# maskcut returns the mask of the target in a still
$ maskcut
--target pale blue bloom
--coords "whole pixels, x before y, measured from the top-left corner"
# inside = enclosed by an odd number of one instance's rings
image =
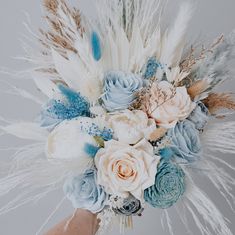
[[[201,150],[202,148],[199,136],[199,132],[191,121],[187,120],[184,120],[184,121],[177,123],[177,125],[173,128],[168,131],[167,136],[169,137],[170,141],[170,146],[168,146],[172,151],[174,154],[174,156],[178,157],[184,160],[184,161],[192,163],[199,159],[201,155]]]
[[[82,209],[86,209],[92,212],[93,213],[97,213],[99,212],[105,207],[108,196],[104,190],[102,186],[98,185],[96,181],[97,176],[96,175],[96,171],[92,169],[86,171],[83,175],[80,175],[72,177],[72,176],[68,178],[64,185],[64,192],[66,196],[72,203],[74,208],[76,209],[80,208]]]
[[[154,207],[165,209],[170,207],[176,203],[184,193],[185,191],[185,174],[181,168],[176,164],[169,161],[162,160],[159,165],[158,168],[155,180],[155,184],[149,188],[144,191],[144,197],[145,201]]]
[[[90,105],[88,101],[78,93],[67,87],[61,84],[58,87],[60,91],[63,98],[61,100],[57,99],[54,99],[50,100],[41,113],[40,118],[41,126],[46,127],[52,127],[56,125],[64,120],[70,120],[77,117],[81,116],[88,117],[90,116]]]
[[[126,73],[119,71],[111,71],[106,74],[104,80],[104,93],[101,99],[102,99],[103,104],[106,109],[111,112],[113,111],[127,109],[133,102],[136,98],[136,93],[144,86],[144,82],[140,76],[130,73]]]
[[[142,208],[141,203],[139,200],[132,196],[128,196],[130,197],[124,199],[122,207],[118,208],[113,208],[114,212],[118,214],[127,216],[136,215],[141,215],[144,209]]]
[[[196,129],[201,130],[203,130],[207,123],[209,119],[209,112],[206,106],[201,102],[199,102],[194,110],[188,118],[188,120],[189,120],[195,124]]]

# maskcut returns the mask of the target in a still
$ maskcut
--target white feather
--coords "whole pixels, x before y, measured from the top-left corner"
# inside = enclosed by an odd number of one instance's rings
[[[26,139],[41,141],[45,141],[46,137],[48,136],[48,132],[37,124],[35,123],[23,122],[21,123],[16,123],[5,126],[0,126],[0,130],[1,128],[5,133],[13,135],[19,138]]]
[[[43,75],[42,74],[33,72],[32,75],[34,81],[38,89],[45,95],[49,98],[52,99],[54,96],[54,94],[59,92],[58,88],[55,83]]]
[[[174,67],[178,66],[181,59],[184,47],[185,37],[187,27],[192,15],[192,7],[190,3],[188,2],[184,2],[181,6],[177,17],[173,26],[170,30],[165,33],[165,36],[162,48],[162,53],[160,58],[160,62],[163,64],[167,64],[169,68],[170,67]]]

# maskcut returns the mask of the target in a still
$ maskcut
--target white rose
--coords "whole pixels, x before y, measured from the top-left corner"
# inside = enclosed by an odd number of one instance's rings
[[[89,130],[92,130],[92,125],[94,125],[94,120],[90,118],[82,117],[68,121],[64,121],[60,124],[49,134],[46,147],[46,153],[49,158],[58,159],[66,159],[85,158],[89,158],[88,154],[84,150],[85,144],[89,144],[94,146],[98,146],[93,136],[88,134]]]
[[[104,186],[107,193],[123,197],[127,197],[131,194],[141,201],[143,198],[143,193],[145,189],[151,186],[155,183],[155,178],[157,170],[157,165],[161,157],[154,156],[152,145],[146,140],[144,139],[134,146],[132,146],[113,140],[109,141],[105,143],[105,148],[99,150],[95,158],[95,163],[98,170],[97,180],[98,184]]]
[[[166,81],[161,81],[160,83],[154,84],[151,90],[151,98],[147,112],[148,112],[149,116],[155,119],[156,123],[160,126],[168,129],[174,127],[178,121],[186,119],[194,109],[196,105],[193,101],[192,103],[190,96],[188,95],[186,87],[180,87],[174,88],[173,85]]]
[[[142,111],[138,110],[131,111],[129,110],[125,110],[125,111],[113,115],[109,118],[108,123],[110,127],[114,132],[114,138],[119,141],[123,143],[130,144],[135,144],[144,138],[149,139],[151,134],[156,130],[156,124],[154,120],[155,119],[150,119],[146,116],[148,115]]]

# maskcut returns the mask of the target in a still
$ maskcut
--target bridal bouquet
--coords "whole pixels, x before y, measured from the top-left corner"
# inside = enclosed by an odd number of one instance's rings
[[[25,59],[34,65],[30,72],[39,90],[47,96],[47,100],[43,101],[41,113],[34,123],[12,123],[0,126],[3,131],[21,138],[30,139],[38,142],[19,150],[10,165],[12,171],[0,181],[0,195],[4,195],[15,189],[20,189],[22,194],[1,209],[0,213],[4,213],[22,204],[44,197],[48,193],[62,187],[66,196],[72,203],[75,209],[82,208],[98,214],[100,221],[100,232],[106,231],[113,220],[119,219],[121,230],[132,225],[132,216],[142,216],[145,207],[149,205],[164,213],[161,217],[162,223],[168,225],[173,235],[170,218],[176,216],[168,208],[173,207],[187,229],[186,209],[202,234],[232,235],[226,220],[216,206],[196,183],[197,175],[204,175],[221,193],[234,212],[233,178],[229,173],[235,169],[226,161],[225,154],[235,154],[235,122],[223,120],[226,115],[225,110],[235,110],[235,103],[231,93],[218,93],[215,88],[230,77],[229,63],[235,56],[235,32],[227,37],[221,36],[209,46],[187,45],[186,40],[186,30],[192,14],[192,5],[183,2],[171,26],[165,28],[161,26],[165,4],[162,0],[95,0],[97,15],[93,20],[76,8],[69,7],[65,0],[45,0],[44,5],[47,12],[46,19],[50,27],[46,30],[40,30],[40,35],[35,37],[42,44],[39,51],[28,45],[24,45],[27,55]],[[33,95],[18,89],[18,93],[28,98],[36,99]],[[209,122],[217,119],[221,124]]]

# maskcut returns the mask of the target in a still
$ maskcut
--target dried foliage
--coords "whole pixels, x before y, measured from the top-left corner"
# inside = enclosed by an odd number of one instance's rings
[[[167,129],[163,128],[164,127],[160,127],[158,128],[152,133],[151,133],[150,137],[150,141],[151,141],[153,142],[158,140],[162,138],[167,133]]]
[[[203,93],[208,87],[209,83],[208,85],[207,81],[203,80],[199,80],[201,81],[196,81],[194,84],[189,87],[187,91],[188,91],[188,93],[193,101],[195,98],[196,97]]]
[[[200,61],[206,58],[208,54],[213,53],[215,48],[221,43],[224,41],[224,37],[223,35],[219,37],[213,44],[208,47],[210,48],[205,48],[203,45],[202,48],[198,56],[195,55],[195,51],[196,51],[194,47],[192,46],[188,57],[184,60],[181,62],[180,66],[183,72],[189,72],[193,69],[191,68]]]
[[[203,101],[204,103],[210,112],[211,114],[215,114],[218,110],[222,109],[226,109],[235,110],[235,99],[233,98],[231,93],[212,93],[204,100]]]
[[[42,36],[41,41],[42,45],[46,48],[52,47],[58,51],[61,54],[65,56],[66,55],[65,51],[68,50],[77,53],[75,46],[74,48],[75,35],[78,31],[82,35],[84,29],[82,28],[81,21],[81,15],[79,10],[74,8],[70,8],[64,0],[44,0],[44,4],[45,8],[48,13],[46,16],[46,20],[48,21],[51,28],[47,31],[40,29],[40,32]],[[71,19],[73,21],[71,27],[75,25],[75,28],[70,28],[70,27],[62,16],[61,17],[61,12],[69,18],[68,23]]]

